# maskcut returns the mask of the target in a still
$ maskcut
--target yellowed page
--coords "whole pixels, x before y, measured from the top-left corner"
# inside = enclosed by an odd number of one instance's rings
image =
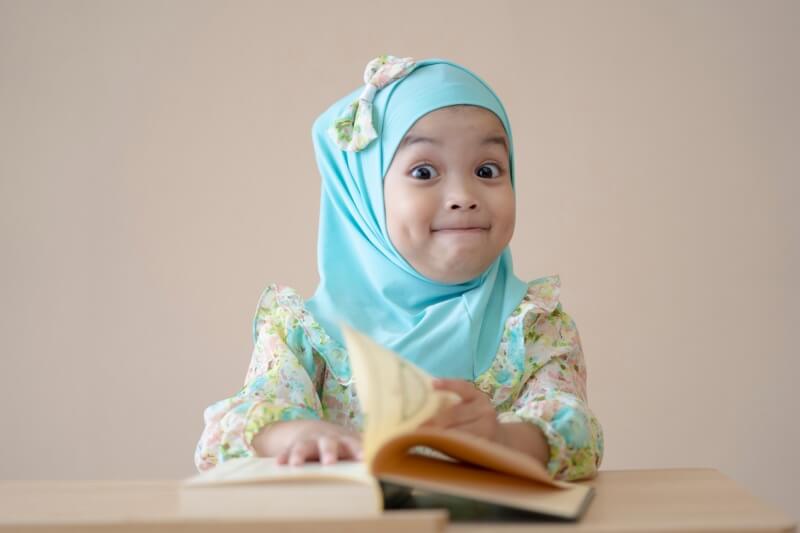
[[[442,407],[458,403],[461,399],[450,391],[438,391],[433,388],[431,376],[421,369],[380,345],[367,336],[342,323],[341,328],[347,347],[358,394],[365,417],[363,440],[364,458],[368,465],[383,443],[398,435],[414,430],[436,413]]]
[[[517,478],[525,479],[558,488],[570,488],[573,484],[552,479],[543,465],[537,460],[526,454],[462,431],[425,428],[397,436],[388,441],[384,442],[372,462],[372,474],[382,478],[385,472],[397,472],[399,464],[405,464],[406,459],[414,455],[405,453],[416,446],[425,446],[444,453],[452,459]]]
[[[381,479],[435,493],[448,494],[560,517],[568,519],[574,519],[581,515],[592,496],[592,488],[586,485],[572,484],[559,484],[560,489],[555,490],[548,484],[532,482],[528,479],[499,472],[410,454],[400,456],[399,460],[384,466],[379,475]]]

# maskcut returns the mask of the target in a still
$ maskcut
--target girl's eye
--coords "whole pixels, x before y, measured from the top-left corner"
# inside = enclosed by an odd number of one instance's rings
[[[411,175],[417,179],[426,180],[430,179],[434,177],[438,176],[434,168],[430,164],[426,164],[415,167],[411,172]]]
[[[493,178],[497,177],[501,174],[501,170],[499,166],[495,164],[491,163],[487,163],[480,166],[476,171],[476,175],[481,178]]]

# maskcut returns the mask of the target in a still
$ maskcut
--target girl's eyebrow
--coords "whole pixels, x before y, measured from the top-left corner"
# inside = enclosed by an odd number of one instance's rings
[[[413,144],[418,143],[429,143],[437,146],[441,146],[442,142],[437,139],[429,137],[413,135],[407,135],[401,143],[400,148]]]
[[[508,153],[508,148],[505,137],[498,135],[494,135],[496,136],[491,136],[484,139],[481,143],[481,145],[496,144],[501,145]]]
[[[417,143],[428,143],[437,146],[441,146],[442,142],[439,140],[434,138],[416,135],[407,135],[403,140],[398,149]],[[482,145],[497,144],[503,147],[508,153],[508,148],[505,137],[500,135],[492,135],[485,138],[480,144]]]

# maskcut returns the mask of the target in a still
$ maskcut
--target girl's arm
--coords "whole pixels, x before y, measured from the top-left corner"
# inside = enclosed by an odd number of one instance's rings
[[[529,376],[520,387],[517,398],[498,412],[489,397],[471,382],[449,379],[436,379],[433,384],[437,389],[455,392],[462,400],[459,404],[443,410],[426,422],[425,426],[466,431],[528,454],[542,462],[554,478],[568,480],[593,477],[596,473],[603,455],[603,434],[600,424],[588,407],[586,392],[586,372],[580,340],[574,322],[558,305],[551,312],[540,314],[525,327],[526,348],[532,365]]]
[[[529,423],[535,426],[545,438],[549,449],[546,465],[550,474],[559,479],[572,480],[593,477],[597,472],[603,456],[603,435],[601,426],[588,406],[586,390],[586,369],[579,335],[573,319],[558,306],[550,315],[542,316],[531,327],[537,329],[529,336],[538,343],[533,351],[545,362],[535,370],[526,382],[509,410],[498,414],[498,421],[508,423]]]
[[[233,396],[214,403],[204,410],[205,428],[195,450],[195,465],[200,470],[206,470],[227,459],[257,455],[252,443],[254,437],[266,426],[277,421],[321,419],[323,411],[318,393],[325,370],[324,360],[303,341],[303,333],[293,307],[296,297],[291,289],[272,284],[262,294],[254,321],[254,348],[243,388]]]

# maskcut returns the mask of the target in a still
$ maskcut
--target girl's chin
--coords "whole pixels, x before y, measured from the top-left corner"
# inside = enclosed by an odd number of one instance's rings
[[[436,274],[427,276],[430,278],[441,283],[454,284],[458,284],[468,282],[478,277],[483,273],[485,269],[478,268],[468,269],[463,268],[463,264],[449,268],[440,268],[436,270]]]

